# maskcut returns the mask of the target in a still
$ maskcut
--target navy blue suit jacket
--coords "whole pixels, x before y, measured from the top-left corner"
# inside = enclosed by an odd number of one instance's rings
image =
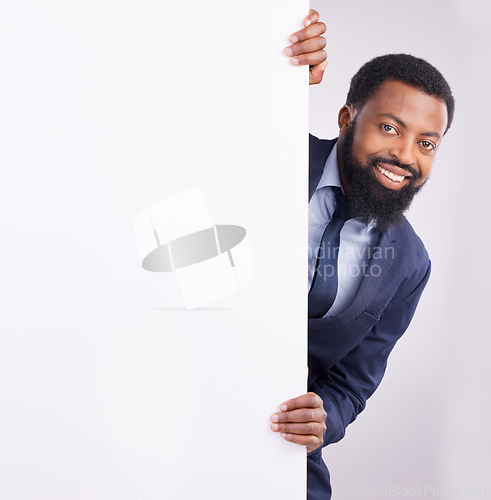
[[[345,311],[338,315],[319,319],[309,319],[308,330],[308,358],[309,368],[308,389],[322,398],[327,416],[323,446],[339,441],[345,435],[345,429],[365,407],[366,401],[378,387],[384,374],[388,357],[394,345],[408,327],[430,274],[430,261],[425,247],[405,217],[401,225],[391,227],[381,234],[378,244],[380,252],[375,251],[365,272],[354,300]],[[328,470],[322,460],[322,447],[308,454],[308,500],[328,500],[331,492]],[[326,160],[336,140],[320,140],[310,135],[309,184],[309,200],[313,194],[321,177]]]

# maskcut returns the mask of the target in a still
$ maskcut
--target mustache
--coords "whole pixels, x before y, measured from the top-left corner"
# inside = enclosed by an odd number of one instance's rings
[[[379,156],[375,156],[377,157],[373,157],[369,160],[370,166],[374,166],[378,163],[384,163],[396,166],[411,173],[413,177],[413,180],[418,180],[420,176],[419,172],[417,172],[414,168],[407,164],[403,164],[398,161],[394,159],[389,159]]]

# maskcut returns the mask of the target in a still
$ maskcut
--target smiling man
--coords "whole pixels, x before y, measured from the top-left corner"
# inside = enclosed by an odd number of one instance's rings
[[[309,362],[308,393],[282,403],[279,411],[271,416],[271,429],[286,440],[306,447],[308,453],[307,496],[309,500],[331,499],[330,476],[322,457],[322,447],[341,440],[346,428],[365,407],[365,403],[381,382],[390,352],[409,325],[430,275],[430,261],[424,246],[403,214],[428,179],[442,139],[452,123],[454,111],[454,101],[449,85],[439,71],[426,61],[407,54],[390,54],[370,60],[352,78],[346,101],[338,113],[339,137],[333,140],[320,140],[310,135],[309,186],[309,305],[308,342]],[[326,65],[324,26],[313,9],[304,21],[305,28],[290,36],[291,45],[284,50],[293,65],[310,65],[310,84],[321,83]]]
[[[377,224],[378,229],[385,230],[392,224],[402,223],[403,214],[428,178],[432,167],[434,158],[442,138],[450,125],[453,116],[454,104],[450,88],[439,72],[425,61],[405,54],[393,54],[376,58],[362,67],[352,80],[346,105],[341,108],[339,115],[340,134],[338,150],[339,156],[338,166],[342,177],[343,188],[350,199],[350,216],[354,218],[360,217]]]

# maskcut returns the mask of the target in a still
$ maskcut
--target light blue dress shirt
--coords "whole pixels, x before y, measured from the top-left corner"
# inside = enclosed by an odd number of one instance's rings
[[[340,245],[338,259],[338,287],[336,297],[332,306],[325,316],[336,315],[344,311],[353,300],[358,289],[363,275],[367,273],[369,262],[379,238],[380,234],[373,225],[367,224],[358,219],[349,219],[344,225],[340,234]],[[318,251],[323,233],[336,208],[336,202],[332,187],[336,186],[342,189],[337,160],[337,149],[336,144],[328,156],[321,179],[309,203],[309,248],[308,285],[310,290],[317,259]]]

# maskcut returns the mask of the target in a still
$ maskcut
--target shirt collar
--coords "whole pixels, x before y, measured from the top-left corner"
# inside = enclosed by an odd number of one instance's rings
[[[323,187],[332,186],[340,187],[344,195],[344,191],[342,187],[338,166],[337,155],[337,144],[335,144],[327,158],[322,175],[316,190]]]

